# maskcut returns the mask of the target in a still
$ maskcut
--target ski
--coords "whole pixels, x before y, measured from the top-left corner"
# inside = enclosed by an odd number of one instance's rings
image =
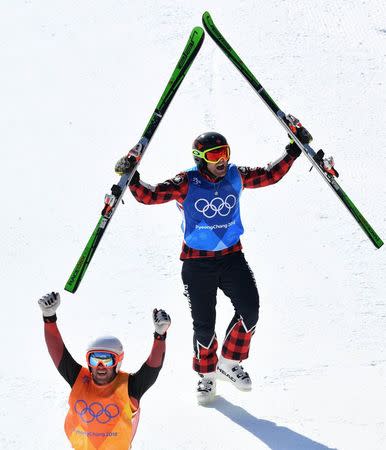
[[[302,144],[294,133],[291,128],[291,124],[289,119],[294,119],[293,116],[287,115],[283,112],[260,83],[223,36],[214,23],[209,12],[205,12],[202,18],[203,24],[205,29],[214,41],[245,78],[292,138],[302,150],[325,181],[328,184],[357,222],[376,248],[380,248],[383,244],[382,240],[361,213],[336,180],[338,174],[333,167],[333,158],[326,159],[322,150],[315,152],[309,144]]]
[[[104,205],[101,215],[97,224],[65,286],[65,290],[69,292],[74,293],[77,289],[104,234],[121,200],[150,142],[166,111],[195,58],[198,53],[204,39],[204,30],[200,27],[195,27],[192,31],[180,58],[164,91],[138,143],[129,151],[128,156],[132,162],[131,171],[122,175],[118,183],[113,185],[111,189],[111,194],[106,194]]]

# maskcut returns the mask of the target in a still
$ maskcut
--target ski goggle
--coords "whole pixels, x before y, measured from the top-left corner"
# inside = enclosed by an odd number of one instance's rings
[[[96,367],[100,364],[106,368],[115,367],[123,358],[123,354],[119,355],[113,352],[97,351],[91,351],[87,353],[86,357],[88,365],[92,367]]]
[[[194,156],[201,158],[208,163],[212,163],[216,164],[222,159],[228,161],[230,158],[230,149],[229,145],[223,145],[215,147],[202,151],[193,148],[192,152]]]

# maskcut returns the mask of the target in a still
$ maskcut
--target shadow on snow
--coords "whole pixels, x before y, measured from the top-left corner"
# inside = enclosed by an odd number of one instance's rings
[[[231,403],[220,396],[216,396],[216,399],[206,407],[215,409],[252,434],[273,450],[337,450],[319,443],[285,427],[282,427],[273,422],[266,420],[256,418],[241,407]]]

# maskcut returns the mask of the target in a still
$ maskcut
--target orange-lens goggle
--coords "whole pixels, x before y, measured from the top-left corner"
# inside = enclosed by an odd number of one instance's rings
[[[197,157],[201,158],[208,163],[212,163],[216,164],[222,159],[226,160],[226,161],[230,159],[230,149],[229,145],[223,145],[215,147],[202,151],[195,149],[192,150],[193,155]]]
[[[89,351],[86,356],[87,362],[89,366],[94,367],[101,365],[107,368],[111,367],[115,367],[123,358],[123,354],[119,355],[113,352],[99,351]]]

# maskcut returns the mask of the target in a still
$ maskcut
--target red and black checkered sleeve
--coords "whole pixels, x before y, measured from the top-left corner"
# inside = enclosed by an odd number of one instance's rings
[[[182,203],[186,197],[188,190],[188,178],[186,172],[182,172],[171,179],[165,181],[154,186],[148,184],[140,180],[139,176],[135,178],[135,181],[130,184],[130,191],[138,202],[148,205],[165,203],[174,200]]]
[[[238,169],[242,179],[243,184],[243,188],[255,188],[268,186],[276,183],[288,172],[296,158],[285,151],[284,155],[274,162],[269,164],[266,168],[257,167],[255,168],[239,166]]]

